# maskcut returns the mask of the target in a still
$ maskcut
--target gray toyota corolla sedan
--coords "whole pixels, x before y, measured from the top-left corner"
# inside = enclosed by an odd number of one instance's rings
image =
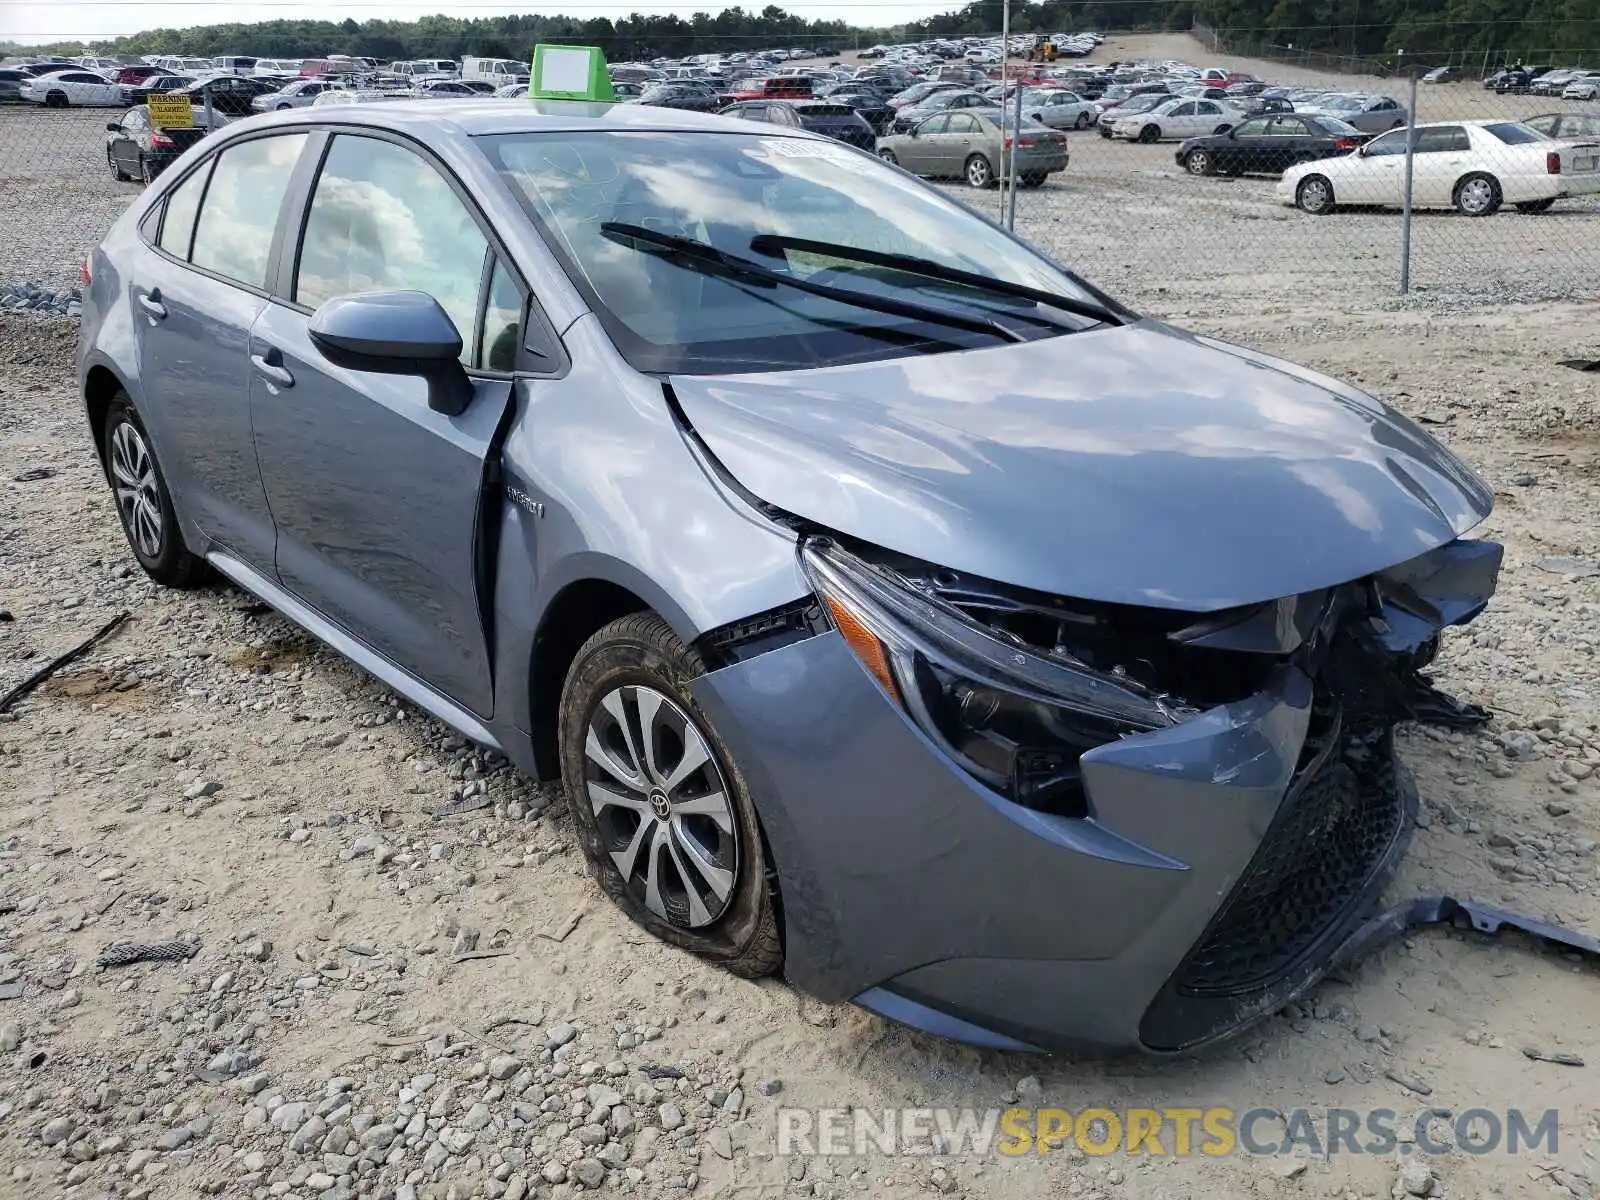
[[[1403,853],[1417,796],[1391,745],[1396,721],[1470,716],[1425,679],[1443,627],[1472,619],[1494,591],[1501,548],[1459,537],[1490,512],[1490,491],[1425,433],[1368,395],[1304,369],[1142,318],[940,192],[858,150],[810,134],[660,108],[489,100],[316,108],[243,120],[205,139],[144,193],[90,259],[79,367],[89,424],[134,555],[157,582],[186,587],[217,572],[275,607],[435,716],[534,775],[560,779],[594,876],[631,918],[666,940],[751,977],[781,970],[798,988],[981,1046],[1186,1049],[1235,1031],[1310,986],[1335,961]]]

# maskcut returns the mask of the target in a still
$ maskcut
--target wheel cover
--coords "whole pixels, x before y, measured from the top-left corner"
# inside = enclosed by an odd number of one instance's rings
[[[138,429],[126,420],[117,425],[112,437],[109,457],[117,505],[125,530],[137,549],[147,558],[158,558],[163,546],[162,512],[154,461]]]
[[[1319,180],[1313,179],[1302,185],[1302,191],[1303,201],[1306,207],[1317,209],[1324,207],[1328,200],[1327,187]]]
[[[1461,205],[1471,212],[1481,212],[1489,207],[1493,198],[1493,188],[1486,179],[1471,179],[1461,187]]]
[[[1203,174],[1209,168],[1209,156],[1203,151],[1192,151],[1189,156],[1189,168],[1192,173]]]
[[[652,687],[626,684],[605,694],[590,716],[585,739],[585,786],[605,850],[631,894],[653,914],[683,928],[700,928],[716,922],[733,901],[740,864],[738,830],[726,782],[704,733],[674,700]]]

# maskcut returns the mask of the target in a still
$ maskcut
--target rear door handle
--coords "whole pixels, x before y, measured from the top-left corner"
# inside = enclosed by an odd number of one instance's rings
[[[277,350],[270,350],[264,354],[259,353],[250,355],[250,360],[255,370],[270,382],[282,388],[293,387],[295,380],[293,374],[273,360],[281,356]]]
[[[149,293],[138,295],[138,303],[153,320],[165,319],[169,312],[159,299],[159,290]]]

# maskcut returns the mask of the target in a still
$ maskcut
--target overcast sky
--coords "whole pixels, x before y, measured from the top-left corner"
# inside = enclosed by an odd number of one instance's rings
[[[225,22],[249,22],[283,18],[345,19],[410,19],[439,12],[465,17],[523,13],[611,16],[673,12],[686,16],[696,11],[717,12],[735,0],[657,0],[647,3],[608,3],[604,0],[554,0],[536,5],[495,4],[489,0],[457,0],[456,4],[434,0],[357,0],[353,3],[300,3],[287,0],[261,0],[227,3],[217,0],[0,0],[0,39],[28,42],[112,37],[160,27],[173,28]],[[845,19],[861,25],[891,25],[959,7],[961,0],[942,3],[925,0],[793,0],[780,6],[807,19]],[[745,7],[759,11],[768,0],[744,0]]]

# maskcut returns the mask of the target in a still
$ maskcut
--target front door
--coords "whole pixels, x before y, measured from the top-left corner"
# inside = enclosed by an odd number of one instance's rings
[[[266,303],[270,254],[287,186],[307,138],[302,132],[239,141],[194,171],[168,194],[154,247],[145,249],[128,284],[134,300],[144,390],[161,399],[145,413],[180,515],[256,569],[271,572],[275,532],[258,471],[251,432],[247,335]]]
[[[519,288],[497,261],[472,209],[428,159],[406,145],[375,137],[341,134],[331,140],[308,209],[296,276],[262,314],[250,333],[251,403],[262,476],[277,526],[276,572],[285,588],[409,673],[481,717],[492,714],[492,686],[477,558],[480,503],[489,448],[512,395],[510,377],[475,374],[475,397],[462,414],[453,418],[430,410],[423,379],[344,370],[324,359],[309,338],[310,311],[332,297],[356,292],[413,289],[430,293],[451,316],[463,338],[463,364],[475,373],[486,361],[477,349],[480,297],[487,287],[490,309],[520,309]]]
[[[949,115],[940,113],[924,120],[912,130],[913,135],[904,139],[896,153],[905,169],[921,174],[935,174],[940,150],[938,139],[948,125]]]

